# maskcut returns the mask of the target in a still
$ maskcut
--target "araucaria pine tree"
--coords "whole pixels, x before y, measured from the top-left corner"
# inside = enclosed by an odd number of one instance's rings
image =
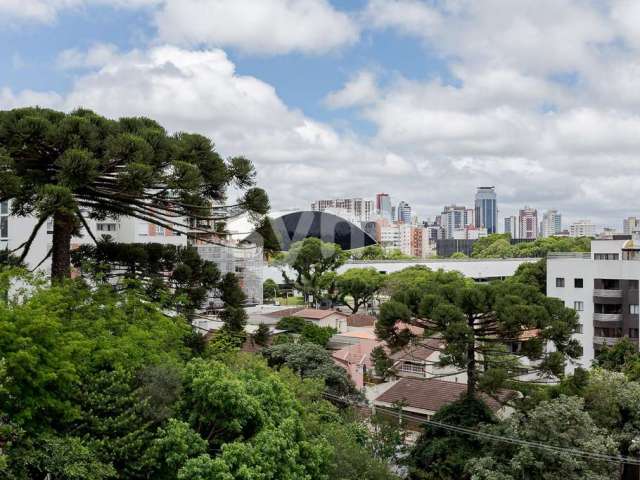
[[[264,191],[254,187],[255,171],[250,161],[240,156],[225,160],[217,153],[211,140],[201,135],[185,133],[168,134],[161,125],[147,118],[107,119],[88,110],[77,110],[69,113],[37,108],[24,108],[0,112],[0,201],[11,200],[11,212],[15,215],[36,217],[36,223],[31,235],[21,247],[22,259],[26,255],[37,233],[49,219],[53,219],[52,260],[52,281],[61,280],[70,274],[70,247],[72,236],[80,234],[81,227],[90,230],[85,218],[129,216],[182,233],[200,231],[198,225],[226,218],[243,210],[259,213],[268,212],[268,199]],[[241,198],[233,205],[225,205],[225,192],[231,185],[241,191]]]

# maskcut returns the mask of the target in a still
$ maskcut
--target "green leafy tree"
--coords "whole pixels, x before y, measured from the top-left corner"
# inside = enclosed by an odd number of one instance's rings
[[[316,238],[307,238],[302,241],[292,244],[289,250],[277,263],[281,266],[291,268],[297,276],[291,280],[284,269],[283,273],[286,283],[291,284],[303,294],[306,302],[311,294],[316,302],[322,295],[324,285],[326,288],[326,275],[333,272],[346,262],[347,256],[338,245],[331,243],[326,243]]]
[[[269,366],[277,368],[285,366],[298,373],[301,378],[314,378],[323,380],[329,390],[339,395],[358,395],[355,387],[344,369],[335,364],[330,354],[321,346],[311,343],[287,343],[272,346],[262,351],[263,356],[267,359]]]
[[[248,316],[243,306],[246,300],[246,296],[241,287],[238,277],[232,273],[228,273],[223,276],[219,286],[221,293],[221,298],[224,303],[224,309],[220,314],[220,318],[224,323],[223,331],[236,338],[238,345],[242,344],[246,337],[245,328],[247,322]]]
[[[93,280],[115,283],[116,287],[126,288],[128,282],[115,282],[120,279],[139,280],[150,297],[189,316],[202,307],[210,291],[218,287],[222,276],[215,263],[202,259],[194,247],[183,247],[166,244],[151,243],[147,244],[127,244],[101,241],[94,245],[83,245],[72,252],[72,264],[79,269],[82,274]]]
[[[158,123],[146,118],[126,118],[111,120],[82,109],[67,113],[37,108],[22,108],[8,111],[0,111],[0,196],[3,201],[10,200],[13,215],[36,217],[35,229],[22,247],[22,259],[26,256],[37,232],[49,219],[53,219],[52,256],[52,280],[59,280],[70,275],[70,248],[72,236],[79,234],[82,226],[89,230],[82,209],[92,218],[130,216],[168,229],[186,234],[188,230],[208,235],[209,230],[198,227],[199,223],[222,220],[230,215],[228,208],[221,204],[228,186],[238,187],[244,193],[237,203],[238,208],[263,214],[268,210],[268,200],[264,190],[253,188],[255,173],[251,162],[241,156],[225,161],[217,154],[210,139],[199,135],[183,133],[169,135]],[[192,226],[184,219],[194,219]]]
[[[517,480],[523,478],[534,480],[549,480],[553,479],[580,480],[587,478],[595,480],[606,480],[617,478],[619,468],[617,464],[587,457],[578,456],[569,451],[562,452],[552,451],[526,446],[488,440],[479,450],[482,455],[469,461],[468,470],[474,480]],[[515,438],[531,442],[536,442],[572,450],[590,451],[596,454],[617,455],[615,440],[604,430],[598,427],[584,409],[584,401],[576,397],[562,396],[550,401],[545,401],[527,414],[516,413],[504,422],[487,428],[487,432],[495,435]]]
[[[359,308],[364,306],[371,302],[376,294],[382,286],[384,281],[384,275],[380,273],[374,268],[366,268],[362,269],[356,268],[348,270],[337,277],[336,284],[340,298],[354,314],[358,312]],[[352,305],[344,300],[347,296],[351,297]]]
[[[278,285],[273,279],[268,279],[263,282],[263,299],[266,301],[270,300],[274,300],[280,296],[280,290]]]
[[[546,263],[546,259],[542,259],[533,263],[523,263],[519,265],[514,274],[509,280],[518,283],[535,286],[541,293],[546,294],[546,276],[547,272]]]
[[[269,344],[270,332],[269,328],[265,323],[261,323],[256,331],[253,336],[253,339],[256,344],[262,346],[266,346]]]
[[[393,366],[393,361],[389,357],[386,352],[383,346],[379,345],[374,348],[371,352],[370,356],[373,363],[376,375],[382,378],[386,378],[388,373]]]
[[[310,342],[325,347],[330,339],[337,331],[331,327],[321,327],[300,317],[291,316],[281,318],[276,326],[278,329],[285,330],[291,333],[299,334],[302,342]]]
[[[640,362],[640,356],[636,344],[626,337],[612,346],[605,346],[598,352],[594,364],[606,370],[621,372],[629,371],[633,370],[635,364]]]
[[[429,425],[425,425],[421,435],[408,456],[406,462],[411,480],[467,480],[471,478],[467,470],[469,460],[482,454],[482,445],[479,439],[475,437]],[[482,399],[465,396],[459,400],[442,407],[433,417],[433,421],[465,428],[477,429],[482,425],[494,424],[497,420]]]
[[[410,321],[424,328],[427,336],[440,335],[445,344],[439,363],[443,366],[452,366],[466,372],[468,393],[472,397],[478,388],[494,393],[509,380],[521,375],[520,359],[525,358],[534,361],[529,368],[543,375],[563,376],[566,358],[573,359],[581,355],[580,345],[572,336],[578,326],[578,317],[574,310],[566,308],[560,300],[546,297],[536,287],[512,282],[495,282],[488,284],[476,284],[467,280],[462,275],[435,273],[431,280],[426,281],[422,292],[412,288],[395,293],[389,307],[382,309],[375,329],[380,339],[386,340],[396,347],[406,344],[412,338],[408,331],[397,328],[397,320]],[[508,353],[503,345],[517,341],[522,346],[518,353]],[[550,353],[544,348],[549,341],[555,349]],[[522,336],[523,332],[534,332],[537,334]]]

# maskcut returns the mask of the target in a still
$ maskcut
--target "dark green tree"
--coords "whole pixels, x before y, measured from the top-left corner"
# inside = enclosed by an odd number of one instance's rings
[[[478,389],[496,393],[509,380],[522,376],[521,358],[532,360],[529,370],[545,375],[563,376],[566,359],[575,359],[581,355],[580,343],[571,337],[578,325],[578,317],[575,311],[565,307],[560,300],[546,297],[534,286],[502,281],[485,284],[476,284],[459,274],[443,274],[436,272],[424,285],[422,293],[411,288],[394,293],[389,307],[382,309],[375,329],[379,337],[398,347],[407,343],[411,336],[405,329],[398,329],[397,320],[409,321],[425,329],[425,336],[441,336],[445,344],[440,360],[440,366],[453,366],[467,373],[468,395],[473,396]],[[507,352],[505,345],[515,343],[521,346],[517,352]],[[545,348],[548,342],[555,346],[551,353]]]
[[[546,294],[546,276],[547,272],[546,263],[546,259],[542,259],[533,263],[522,263],[516,270],[513,276],[509,278],[510,281],[523,284],[535,286],[541,293]]]
[[[335,329],[331,327],[321,327],[300,317],[290,316],[288,317],[284,317],[276,324],[277,328],[292,333],[299,334],[301,342],[309,342],[314,343],[320,346],[325,347],[332,336],[337,333]]]
[[[383,284],[385,276],[373,268],[352,268],[337,277],[336,282],[336,287],[339,293],[339,297],[354,314],[358,312],[359,309],[372,301],[375,294],[379,291]],[[351,297],[351,304],[345,300],[347,296]]]
[[[370,356],[373,363],[374,364],[375,374],[380,377],[385,378],[393,366],[393,360],[390,359],[385,350],[383,346],[379,345],[374,348],[371,352]]]
[[[251,162],[240,156],[226,161],[217,154],[211,141],[200,135],[181,133],[170,135],[158,123],[146,118],[126,118],[111,120],[82,109],[67,113],[38,108],[22,108],[8,111],[0,111],[0,201],[11,200],[11,214],[36,217],[35,229],[22,247],[22,259],[26,255],[38,231],[49,219],[53,219],[52,256],[52,280],[60,280],[70,275],[70,248],[72,236],[80,234],[81,226],[88,230],[85,216],[96,218],[130,216],[175,231],[200,236],[209,234],[209,230],[199,226],[209,222],[221,221],[237,212],[223,204],[227,187],[234,186],[245,192],[234,206],[238,209],[264,213],[268,210],[268,200],[264,190],[253,188],[255,173]]]
[[[347,257],[338,245],[324,242],[316,238],[307,238],[302,241],[292,244],[289,250],[277,263],[282,266],[291,268],[296,274],[295,279],[290,279],[284,269],[283,273],[286,283],[291,284],[298,290],[303,292],[306,302],[312,295],[315,303],[321,297],[326,283],[326,275],[332,273],[346,261]]]
[[[271,300],[275,301],[276,298],[280,295],[279,286],[273,279],[268,279],[263,282],[263,300],[266,301]]]
[[[265,324],[261,323],[256,331],[253,335],[253,340],[257,345],[262,346],[267,346],[269,342],[270,335],[270,331],[269,327]]]
[[[481,454],[481,441],[475,437],[430,425],[426,425],[415,446],[408,455],[406,463],[409,470],[409,479],[414,480],[465,480],[471,478],[466,471],[466,465],[470,459]],[[497,421],[493,414],[482,399],[465,396],[459,400],[443,407],[433,416],[433,421],[460,427],[475,429],[482,425],[491,424]]]
[[[95,245],[84,244],[72,252],[72,263],[84,276],[96,281],[110,282],[117,288],[126,288],[130,283],[117,281],[122,279],[139,281],[151,298],[189,316],[202,307],[210,292],[219,286],[222,277],[215,263],[202,259],[195,248],[190,246],[184,247],[167,244],[152,243],[144,244],[129,244],[100,241]]]

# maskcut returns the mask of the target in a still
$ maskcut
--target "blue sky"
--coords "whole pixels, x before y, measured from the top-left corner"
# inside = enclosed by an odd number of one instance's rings
[[[407,200],[422,217],[433,217],[446,204],[471,202],[475,185],[496,184],[502,217],[528,204],[540,209],[559,208],[568,220],[587,217],[599,224],[618,226],[623,216],[634,214],[635,193],[627,186],[640,177],[636,153],[640,145],[640,116],[639,33],[640,8],[632,0],[541,0],[537,1],[401,0],[227,0],[0,0],[0,107],[7,108],[33,103],[69,110],[81,104],[113,116],[135,114],[154,116],[172,130],[197,130],[212,137],[223,154],[245,153],[253,159],[276,208],[305,205],[323,196],[374,196],[377,191],[389,191],[396,201]],[[602,168],[615,163],[620,169]]]

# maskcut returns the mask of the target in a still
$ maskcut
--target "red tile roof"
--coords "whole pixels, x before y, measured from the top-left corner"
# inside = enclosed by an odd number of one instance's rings
[[[444,346],[444,340],[437,338],[427,338],[418,340],[416,341],[420,343],[408,346],[391,355],[392,359],[397,361],[404,360],[414,360],[425,361],[437,351],[441,350]]]
[[[373,316],[367,314],[357,313],[349,316],[347,320],[347,325],[353,327],[357,327],[374,326],[377,319]]]
[[[357,344],[348,346],[336,351],[331,354],[333,358],[347,364],[354,364],[359,365],[364,364],[368,366],[372,365],[370,358],[370,354],[375,347],[382,344],[382,342],[371,340],[365,340]]]
[[[300,311],[306,309],[303,307],[293,307],[291,308],[287,308],[267,313],[265,315],[270,317],[277,318],[281,318],[289,316],[295,316],[296,313]]]
[[[439,410],[440,408],[457,400],[467,391],[467,384],[440,380],[436,379],[425,379],[403,378],[377,398],[375,401],[390,404],[397,402],[403,402],[408,407],[435,412]],[[492,411],[496,412],[503,406],[497,400],[482,394],[482,398]],[[506,391],[500,394],[501,398],[506,399],[510,398],[514,393],[510,391]]]

